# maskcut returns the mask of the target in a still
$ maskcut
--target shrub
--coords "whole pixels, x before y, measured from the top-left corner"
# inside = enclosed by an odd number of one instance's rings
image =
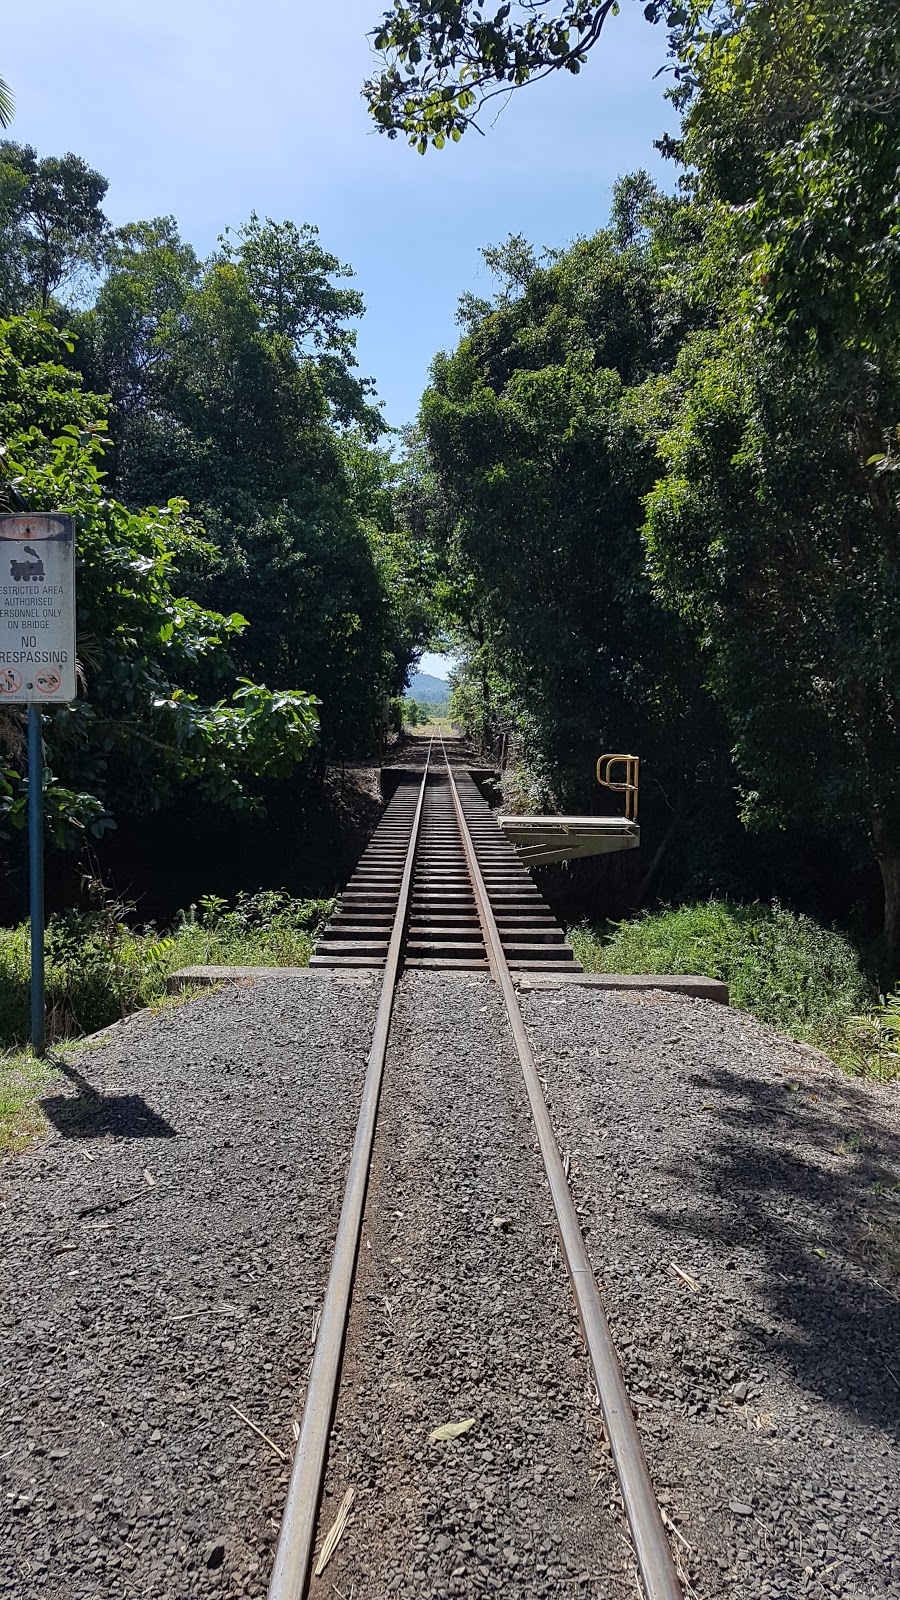
[[[732,1003],[795,1038],[827,1046],[840,1040],[854,1017],[870,1008],[876,996],[861,968],[856,950],[844,935],[779,906],[743,905],[713,901],[667,909],[616,925],[607,936],[585,929],[573,930],[570,941],[586,970],[630,973],[703,974],[727,982]]]
[[[205,896],[181,918],[175,933],[174,945],[178,953],[178,964],[288,965],[301,966],[308,964],[318,935],[331,913],[333,900],[294,900],[284,891],[265,890],[253,894],[239,893],[232,909],[226,900],[214,895]]]
[[[158,1004],[165,995],[167,974],[184,965],[307,965],[316,939],[331,910],[332,901],[295,900],[282,890],[238,895],[233,907],[221,897],[207,896],[181,916],[176,926],[164,936],[153,926],[135,928],[128,924],[135,908],[110,896],[98,879],[85,880],[94,904],[90,911],[70,910],[49,918],[46,935],[47,1038],[52,1042],[94,1031],[143,1006]],[[30,954],[28,922],[0,931],[0,1049],[25,1043],[30,1033]]]

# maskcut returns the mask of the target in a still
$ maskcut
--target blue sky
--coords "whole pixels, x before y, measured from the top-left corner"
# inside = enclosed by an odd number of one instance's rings
[[[446,679],[453,664],[453,658],[449,655],[424,652],[418,664],[418,670],[423,673]],[[414,692],[414,684],[411,692]]]
[[[539,247],[558,246],[605,223],[614,177],[644,165],[671,185],[672,169],[660,163],[651,141],[675,121],[655,72],[664,61],[664,34],[644,21],[638,0],[627,0],[582,76],[529,87],[513,97],[484,139],[471,132],[456,146],[422,156],[373,132],[358,90],[372,62],[366,36],[387,0],[256,0],[142,0],[37,0],[7,10],[0,47],[0,72],[16,93],[17,115],[7,135],[50,155],[73,149],[111,180],[106,209],[115,223],[171,212],[194,247],[206,253],[226,225],[237,226],[251,212],[318,224],[324,245],[353,266],[368,308],[359,333],[360,368],[375,379],[391,425],[413,420],[434,352],[456,342],[455,305],[462,291],[489,289],[478,247],[521,232]]]

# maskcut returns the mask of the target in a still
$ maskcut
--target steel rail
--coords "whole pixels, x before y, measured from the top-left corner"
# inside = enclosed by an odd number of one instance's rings
[[[450,764],[441,740],[443,754],[491,970],[501,988],[525,1083],[538,1141],[554,1205],[560,1239],[598,1392],[601,1408],[647,1600],[683,1600],[682,1591],[618,1358],[582,1233],[497,925]]]
[[[268,1594],[269,1600],[301,1600],[306,1590],[315,1537],[330,1429],[336,1401],[356,1262],[358,1252],[390,1023],[408,912],[418,838],[433,743],[431,739],[413,821],[385,967],[381,993],[335,1243],[335,1247],[310,1374],[299,1438],[296,1446]]]

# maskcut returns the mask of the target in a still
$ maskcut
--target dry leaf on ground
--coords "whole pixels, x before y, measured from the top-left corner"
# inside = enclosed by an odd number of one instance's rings
[[[334,1522],[325,1537],[314,1571],[316,1577],[320,1576],[329,1562],[346,1527],[355,1494],[355,1489],[351,1486],[345,1493]]]
[[[455,1438],[471,1430],[475,1425],[477,1419],[473,1417],[459,1422],[449,1422],[439,1426],[432,1431],[429,1436],[430,1442],[439,1442]]]

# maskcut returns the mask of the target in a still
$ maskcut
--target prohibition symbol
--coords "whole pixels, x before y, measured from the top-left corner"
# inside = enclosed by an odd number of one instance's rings
[[[51,694],[57,691],[61,685],[61,676],[55,669],[43,669],[35,674],[34,683],[35,687],[41,694]]]
[[[13,668],[0,668],[0,694],[14,694],[21,688],[22,680],[20,676]]]

